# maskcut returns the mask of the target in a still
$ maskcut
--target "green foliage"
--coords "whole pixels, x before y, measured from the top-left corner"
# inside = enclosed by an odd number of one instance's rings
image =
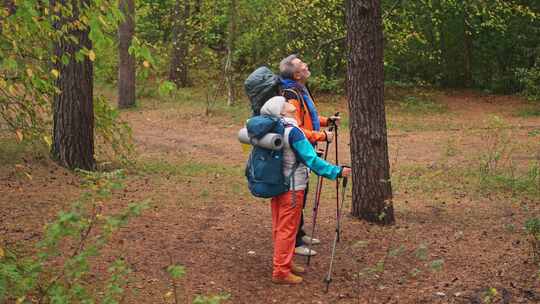
[[[343,95],[344,91],[344,79],[340,78],[336,78],[336,79],[328,77],[323,74],[317,75],[311,78],[310,79],[310,88],[316,93],[327,93]]]
[[[208,296],[201,296],[199,295],[194,299],[193,304],[218,304],[230,298],[230,295],[226,294],[222,295]]]
[[[241,169],[237,167],[232,167],[219,164],[205,163],[187,160],[180,163],[173,163],[163,160],[147,160],[145,161],[139,161],[136,166],[136,167],[140,172],[150,174],[164,174],[178,176],[189,177],[213,175],[236,176],[239,174]]]
[[[422,244],[416,249],[415,254],[416,258],[422,261],[424,261],[428,259],[428,250],[427,245],[423,244]]]
[[[129,125],[126,121],[121,120],[119,110],[112,107],[105,98],[100,96],[94,99],[94,116],[95,130],[97,137],[96,144],[96,152],[98,156],[102,156],[108,160],[119,160],[121,163],[126,164],[131,162],[133,157],[134,151],[132,136],[132,131]]]
[[[159,87],[158,91],[160,96],[165,97],[165,96],[169,96],[176,88],[175,84],[172,82],[168,81],[164,81]]]
[[[185,269],[183,266],[179,265],[170,265],[169,267],[168,265],[167,271],[171,277],[171,278],[175,279],[179,279],[183,277],[185,274]]]
[[[492,288],[489,288],[484,292],[483,297],[482,299],[483,303],[489,304],[490,303],[494,303],[495,300],[498,295],[498,292],[496,288],[490,287]]]
[[[535,66],[528,68],[516,68],[516,76],[522,87],[524,95],[528,97],[532,101],[540,101],[540,61],[538,61]]]
[[[540,218],[529,218],[525,223],[525,230],[527,234],[529,242],[531,246],[532,256],[534,261],[538,263],[540,256]]]
[[[402,101],[399,104],[401,111],[408,113],[417,114],[439,114],[447,112],[447,107],[442,104],[434,102],[432,99],[427,97],[427,95],[423,95],[418,97],[414,96],[408,96]]]
[[[536,117],[540,116],[540,107],[539,105],[535,105],[533,106],[528,106],[523,108],[518,111],[518,116],[526,118],[529,117]]]
[[[442,259],[437,259],[430,262],[429,266],[432,271],[438,271],[442,270],[442,268],[444,264],[444,260]]]
[[[79,62],[86,58],[96,64],[96,78],[116,75],[116,43],[113,35],[123,18],[116,1],[108,0],[94,0],[79,11],[78,18],[67,21],[59,28],[60,14],[65,16],[72,14],[73,7],[56,2],[54,7],[44,6],[42,1],[30,0],[15,3],[16,7],[13,11],[1,10],[2,22],[0,34],[0,94],[0,120],[5,122],[18,140],[40,140],[51,146],[51,106],[54,96],[59,93],[54,83],[62,76],[62,66],[71,61]],[[97,153],[128,160],[132,151],[130,138],[131,132],[127,124],[119,120],[117,112],[112,109],[102,96],[95,99],[95,117],[98,148]],[[89,49],[83,47],[73,53],[57,54],[53,52],[53,43],[76,41],[72,31],[88,29],[93,48]],[[135,39],[130,50],[145,67],[154,62],[146,44]]]
[[[385,72],[387,80],[418,83],[424,82],[449,87],[457,87],[472,86],[499,93],[511,93],[526,89],[526,78],[533,80],[535,76],[522,77],[532,68],[539,53],[538,44],[540,17],[538,4],[533,1],[508,1],[500,0],[478,1],[416,1],[398,2],[389,0],[383,2],[383,22],[386,40],[385,49]],[[532,87],[538,87],[538,83],[531,82]]]
[[[131,204],[124,210],[114,215],[102,215],[103,205],[112,198],[113,192],[122,188],[123,172],[97,173],[79,171],[83,178],[85,191],[69,210],[60,212],[57,218],[46,226],[45,235],[39,243],[35,254],[21,258],[8,249],[6,255],[0,259],[0,301],[21,301],[56,303],[119,303],[130,271],[124,261],[118,259],[111,264],[108,270],[109,276],[102,286],[96,286],[96,280],[90,278],[91,264],[110,239],[113,233],[128,223],[129,219],[140,214],[147,207],[147,203]]]

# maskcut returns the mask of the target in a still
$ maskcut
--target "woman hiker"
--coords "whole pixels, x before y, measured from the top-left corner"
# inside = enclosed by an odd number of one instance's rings
[[[297,265],[292,262],[295,246],[295,239],[299,224],[302,211],[302,203],[304,199],[304,191],[308,182],[309,174],[308,168],[317,174],[333,180],[339,177],[345,177],[350,175],[351,169],[347,167],[335,166],[318,157],[313,147],[297,124],[295,117],[296,108],[286,101],[285,97],[277,96],[267,101],[261,109],[261,114],[283,118],[286,124],[284,136],[283,165],[283,174],[288,177],[295,166],[294,179],[289,191],[272,198],[271,202],[272,216],[272,235],[274,246],[272,282],[278,284],[299,284],[304,280],[299,275],[305,272],[304,268]]]

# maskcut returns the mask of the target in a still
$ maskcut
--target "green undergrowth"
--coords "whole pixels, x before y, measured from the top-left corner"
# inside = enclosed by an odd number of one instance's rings
[[[198,177],[212,175],[227,177],[240,176],[242,173],[242,169],[238,167],[212,163],[207,163],[190,160],[174,162],[162,159],[141,159],[135,163],[135,170],[140,174],[149,174],[153,175],[160,174],[165,174],[170,176],[187,177]]]
[[[526,106],[518,110],[517,115],[518,116],[523,118],[534,117],[540,117],[540,104],[538,104],[534,106]]]
[[[445,193],[450,194],[458,192],[466,194],[472,197],[481,196],[503,195],[519,198],[540,199],[540,172],[538,163],[532,161],[527,170],[520,172],[512,172],[508,170],[500,170],[486,174],[479,166],[463,167],[454,167],[434,169],[427,166],[417,165],[400,166],[392,175],[392,183],[394,190],[400,193],[409,193],[428,197],[438,193]]]
[[[13,165],[23,161],[23,158],[44,159],[48,157],[48,150],[45,144],[41,142],[25,141],[19,142],[14,138],[0,138],[0,165]]]
[[[445,105],[435,101],[433,97],[427,94],[423,94],[419,96],[408,96],[401,100],[398,104],[399,111],[404,113],[421,115],[432,114],[443,114],[448,112],[448,107]]]
[[[441,147],[442,156],[436,161],[428,165],[403,165],[397,164],[392,173],[393,188],[400,192],[411,192],[427,196],[437,193],[450,193],[458,191],[473,196],[504,195],[519,198],[540,199],[540,134],[533,132],[529,132],[526,138],[519,139],[517,135],[518,130],[498,116],[492,116],[484,122],[483,127],[467,133],[466,136],[473,136],[483,143],[481,147],[473,151],[469,149],[463,150],[456,139],[447,140]]]

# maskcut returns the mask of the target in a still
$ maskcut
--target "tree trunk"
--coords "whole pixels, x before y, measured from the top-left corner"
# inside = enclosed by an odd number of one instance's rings
[[[176,84],[177,87],[185,87],[189,85],[188,72],[188,50],[189,46],[188,33],[188,19],[190,15],[190,5],[189,0],[183,0],[184,7],[183,14],[181,12],[182,6],[181,8],[182,1],[176,0],[176,4],[174,10],[172,46],[171,63],[169,73],[169,80]]]
[[[346,7],[347,19],[348,84],[347,89],[350,115],[351,151],[353,172],[352,203],[352,215],[368,221],[384,224],[392,224],[394,220],[394,213],[392,201],[392,192],[390,180],[385,111],[383,95],[384,91],[383,58],[383,38],[380,0],[349,0]]]
[[[92,51],[92,45],[89,36],[89,28],[80,29],[71,27],[54,46],[54,53],[56,60],[55,68],[59,71],[59,76],[56,81],[56,85],[60,92],[54,96],[53,111],[53,139],[52,152],[53,156],[61,165],[72,169],[76,168],[91,170],[95,169],[94,149],[93,79],[93,64],[86,55],[80,62],[75,59],[75,54],[84,48]],[[80,12],[80,8],[89,5],[89,0],[51,0],[53,7],[56,3],[72,6],[72,14],[67,16],[62,15],[63,10],[59,10],[59,19],[54,26],[59,30],[78,19]],[[61,61],[62,55],[70,59],[66,65]],[[73,41],[69,36],[74,36],[79,43]]]
[[[236,31],[236,0],[230,0],[229,17],[229,28],[227,40],[227,56],[224,71],[226,81],[227,85],[227,99],[227,103],[229,106],[233,105],[235,101],[234,72],[233,59],[233,55],[235,47]]]
[[[135,16],[135,11],[134,0],[120,0],[120,9],[124,15],[125,19],[119,26],[118,32],[119,38],[119,49],[118,102],[118,108],[127,108],[135,105],[136,79],[136,66],[135,57],[129,53],[129,48],[131,45],[134,34],[135,24],[134,18]]]

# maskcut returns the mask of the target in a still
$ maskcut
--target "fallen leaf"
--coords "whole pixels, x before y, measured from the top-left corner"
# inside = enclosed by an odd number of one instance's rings
[[[15,131],[17,139],[20,142],[22,142],[23,138],[23,134],[21,130],[19,129],[18,129]]]
[[[29,173],[25,172],[23,172],[28,179],[30,180],[34,179],[33,178]]]
[[[91,61],[95,61],[96,57],[96,55],[93,50],[91,50],[88,52],[88,56]]]
[[[50,148],[52,145],[52,140],[50,136],[46,135],[43,138],[43,139],[48,146]]]

